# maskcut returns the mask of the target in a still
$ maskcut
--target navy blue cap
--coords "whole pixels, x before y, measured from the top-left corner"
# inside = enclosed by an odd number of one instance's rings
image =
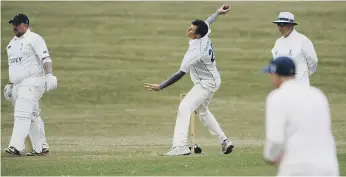
[[[283,56],[279,57],[278,57],[272,60],[271,59],[270,65],[264,68],[263,71],[265,73],[277,74],[280,76],[294,76],[296,73],[296,69],[294,61],[289,57]]]
[[[12,20],[9,21],[9,24],[18,25],[22,24],[20,23],[29,24],[29,18],[24,14],[20,13],[20,14],[15,15]]]

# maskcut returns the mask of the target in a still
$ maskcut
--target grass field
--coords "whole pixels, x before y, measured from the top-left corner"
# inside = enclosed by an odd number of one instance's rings
[[[5,47],[13,36],[12,29],[8,22],[16,13],[23,12],[29,16],[32,30],[43,36],[47,42],[53,61],[54,72],[59,82],[58,89],[45,95],[41,101],[42,117],[45,122],[46,133],[52,154],[46,157],[10,157],[2,151],[8,145],[13,125],[13,106],[3,98],[1,104],[1,175],[80,175],[216,175],[276,175],[276,167],[266,166],[262,157],[264,134],[264,102],[268,93],[272,89],[269,78],[260,71],[266,65],[271,56],[270,51],[279,35],[275,25],[270,22],[276,19],[279,11],[289,11],[294,13],[298,22],[297,30],[305,34],[313,41],[320,60],[317,71],[310,80],[312,84],[322,89],[329,98],[331,106],[334,132],[338,145],[338,151],[341,175],[346,175],[346,123],[345,119],[346,95],[346,39],[345,35],[346,23],[346,2],[233,2],[232,11],[225,16],[218,17],[217,21],[212,25],[212,39],[216,53],[216,59],[223,81],[221,88],[215,95],[210,108],[227,134],[236,145],[234,152],[229,156],[220,155],[221,149],[216,137],[212,136],[197,120],[197,142],[203,149],[204,153],[200,156],[172,157],[160,157],[157,153],[164,153],[170,148],[180,93],[188,91],[192,85],[189,76],[162,92],[146,92],[143,83],[159,83],[178,70],[183,56],[188,46],[188,38],[184,35],[192,20],[197,18],[205,19],[220,6],[221,2],[1,2],[1,83],[3,87],[8,81],[7,57]]]

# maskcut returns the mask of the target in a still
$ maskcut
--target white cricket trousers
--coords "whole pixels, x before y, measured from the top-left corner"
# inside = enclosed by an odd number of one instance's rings
[[[34,150],[38,153],[42,152],[42,148],[48,148],[45,136],[44,125],[40,116],[39,101],[45,91],[45,77],[31,77],[33,78],[28,78],[17,84],[14,84],[12,94],[12,102],[14,106],[14,124],[10,144],[9,146],[14,146],[18,151],[23,151],[25,147],[25,143],[24,142],[27,135],[29,135]]]
[[[187,146],[187,140],[190,122],[190,117],[192,113],[196,110],[198,116],[203,124],[212,132],[219,138],[220,144],[227,138],[224,133],[217,121],[211,112],[209,111],[208,106],[212,99],[213,94],[214,93],[204,88],[200,84],[196,84],[186,95],[181,102],[178,109],[177,117],[174,132],[173,147],[180,146]]]

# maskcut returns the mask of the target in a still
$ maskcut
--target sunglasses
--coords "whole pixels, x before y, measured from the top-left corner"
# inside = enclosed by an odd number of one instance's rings
[[[277,27],[278,26],[282,27],[288,25],[288,23],[280,22],[282,23],[277,23]]]

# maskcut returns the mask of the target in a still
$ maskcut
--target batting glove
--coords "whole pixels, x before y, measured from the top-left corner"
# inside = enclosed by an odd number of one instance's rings
[[[48,91],[53,90],[57,88],[57,78],[51,74],[47,74],[46,77],[46,90]]]
[[[6,100],[11,101],[12,99],[12,94],[13,84],[7,84],[4,89],[4,96]]]

